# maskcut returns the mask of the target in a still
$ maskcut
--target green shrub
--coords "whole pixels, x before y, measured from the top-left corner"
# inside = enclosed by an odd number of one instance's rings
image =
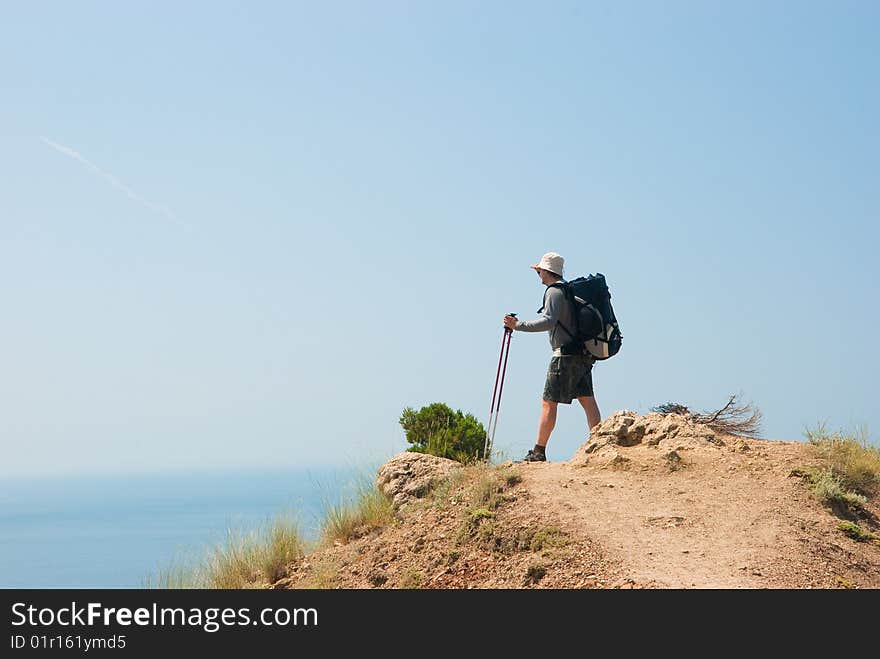
[[[469,511],[468,515],[469,523],[474,527],[479,526],[481,521],[485,519],[492,519],[495,517],[495,513],[483,508],[480,508]]]
[[[533,585],[537,584],[546,574],[547,570],[545,565],[539,563],[530,565],[527,569],[524,580],[524,586]]]
[[[838,529],[851,538],[860,542],[873,541],[880,540],[880,537],[870,532],[863,529],[857,524],[850,521],[843,521],[838,524]]]
[[[527,548],[531,551],[540,551],[548,547],[564,546],[568,541],[563,532],[556,527],[545,527],[532,532],[528,542]]]
[[[808,476],[814,493],[822,503],[832,506],[841,506],[851,511],[855,512],[862,510],[867,501],[866,496],[845,489],[841,477],[830,468],[823,468],[809,472]]]
[[[420,571],[415,568],[411,568],[404,572],[397,587],[401,589],[417,589],[421,587],[425,581],[424,576]]]
[[[471,414],[465,414],[460,410],[453,411],[448,405],[437,402],[424,407],[417,411],[409,407],[405,408],[400,416],[399,423],[403,427],[407,441],[412,445],[409,450],[455,460],[464,463],[473,462],[479,459],[484,447],[486,431],[482,424]]]

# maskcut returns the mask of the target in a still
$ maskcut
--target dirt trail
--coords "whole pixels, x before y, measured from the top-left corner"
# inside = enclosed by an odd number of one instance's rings
[[[800,480],[788,475],[808,460],[799,445],[738,439],[736,446],[750,448],[694,447],[677,450],[680,461],[672,472],[667,447],[616,447],[613,456],[596,456],[595,461],[522,465],[520,472],[535,499],[545,501],[569,532],[590,538],[602,547],[610,559],[621,561],[634,580],[671,588],[701,588],[772,587],[797,581],[800,585],[826,585],[836,577],[830,565],[826,574],[815,574],[815,565],[806,565],[801,558],[804,547],[834,526],[834,518],[813,502]],[[826,550],[847,553],[836,543],[831,543]]]

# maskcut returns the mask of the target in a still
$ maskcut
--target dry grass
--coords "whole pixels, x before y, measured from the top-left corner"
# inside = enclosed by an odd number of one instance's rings
[[[476,483],[470,493],[470,502],[474,508],[486,508],[490,510],[494,510],[505,501],[505,491],[521,482],[521,476],[508,467],[495,467],[479,464],[470,468],[479,471]]]
[[[468,478],[468,469],[476,467],[468,467],[454,470],[445,477],[439,480],[434,485],[425,500],[425,504],[441,509],[446,507],[452,501],[455,494],[462,484]]]
[[[207,588],[223,588],[228,589],[258,587],[272,583],[285,576],[288,565],[305,555],[305,546],[295,521],[285,517],[278,517],[258,532],[247,534],[230,531],[225,545],[215,548],[209,555],[205,568],[204,580]]]
[[[306,545],[300,533],[298,523],[290,515],[282,514],[271,520],[254,532],[246,533],[232,529],[228,530],[225,543],[210,550],[202,560],[176,562],[167,568],[161,569],[155,579],[147,578],[145,588],[182,589],[211,588],[216,589],[264,588],[287,575],[287,566],[306,555]]]
[[[353,503],[347,500],[327,507],[324,523],[321,528],[321,544],[328,545],[338,542],[347,543],[374,530],[382,528],[394,522],[394,512],[391,500],[373,485],[362,485]]]
[[[331,559],[324,558],[314,565],[310,579],[306,583],[303,587],[309,589],[328,589],[333,587],[339,572],[339,565]]]
[[[880,449],[869,444],[867,433],[864,429],[856,435],[846,435],[841,432],[829,433],[822,424],[816,428],[805,432],[809,443],[839,481],[842,488],[867,496],[875,494],[880,488]]]
[[[166,567],[160,568],[156,576],[148,576],[144,581],[143,587],[147,589],[168,589],[172,590],[181,589],[193,589],[203,587],[197,576],[197,571],[191,565],[186,562],[174,562]]]

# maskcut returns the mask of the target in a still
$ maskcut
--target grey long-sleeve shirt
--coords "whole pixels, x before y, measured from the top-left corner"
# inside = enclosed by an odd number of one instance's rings
[[[533,332],[549,331],[549,338],[550,344],[553,349],[559,348],[571,341],[572,337],[559,325],[560,321],[565,327],[574,331],[574,324],[573,311],[562,290],[556,287],[547,287],[545,292],[543,309],[540,316],[531,321],[518,321],[516,325],[516,331]]]

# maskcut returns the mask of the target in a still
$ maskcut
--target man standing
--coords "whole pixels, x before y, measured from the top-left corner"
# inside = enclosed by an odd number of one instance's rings
[[[511,330],[530,332],[548,331],[553,354],[547,373],[542,400],[542,409],[538,429],[537,440],[533,449],[529,450],[523,461],[538,462],[546,461],[545,449],[556,423],[558,403],[569,404],[576,398],[585,411],[590,430],[601,421],[601,415],[594,397],[591,372],[594,359],[585,349],[578,354],[563,354],[563,347],[575,338],[566,330],[576,331],[576,321],[572,304],[568,301],[562,288],[552,285],[566,282],[563,278],[564,258],[556,253],[550,252],[545,254],[538,263],[529,267],[536,271],[541,281],[546,287],[543,306],[535,320],[522,321],[513,316],[505,316],[503,322],[505,327]]]

